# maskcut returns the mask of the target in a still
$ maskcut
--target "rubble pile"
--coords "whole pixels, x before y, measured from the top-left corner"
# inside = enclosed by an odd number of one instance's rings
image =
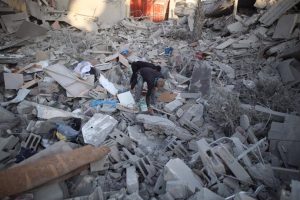
[[[38,24],[19,13],[13,14],[22,19],[16,30],[1,14],[0,70],[1,74],[0,101],[0,197],[8,199],[111,199],[184,199],[223,200],[268,199],[295,200],[299,191],[299,171],[300,161],[297,157],[299,152],[300,105],[299,82],[300,78],[299,59],[300,51],[299,1],[257,1],[254,13],[250,15],[239,14],[206,19],[199,12],[198,2],[184,1],[177,2],[175,12],[179,19],[155,23],[146,20],[138,21],[128,18],[110,27],[97,26],[96,31],[86,32],[55,19],[50,27]],[[136,102],[128,84],[132,73],[131,62],[146,61],[162,67],[161,71],[167,80],[164,88],[157,92],[157,104],[151,106],[156,114],[150,115],[140,102]],[[201,31],[201,38],[194,40],[192,31]]]

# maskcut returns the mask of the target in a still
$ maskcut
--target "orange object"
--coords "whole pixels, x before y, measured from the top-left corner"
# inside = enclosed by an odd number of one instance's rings
[[[165,20],[168,12],[168,8],[169,0],[131,0],[130,7],[130,15],[134,17],[138,17],[143,18],[150,19],[151,21],[158,22]]]
[[[111,151],[108,147],[101,147],[97,148],[89,145],[76,149],[72,151],[62,153],[40,159],[33,163],[30,163],[0,171],[0,198],[3,197],[18,194],[34,188],[41,185],[57,179],[61,181],[69,178],[68,174],[80,173],[79,168],[83,168],[90,163],[101,159]]]

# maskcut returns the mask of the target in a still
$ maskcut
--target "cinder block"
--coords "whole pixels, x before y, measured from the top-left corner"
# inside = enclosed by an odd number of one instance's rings
[[[131,166],[127,168],[126,169],[126,180],[127,190],[130,194],[136,192],[138,192],[139,188],[138,176],[137,175],[135,166]]]
[[[176,159],[172,159],[165,165],[164,170],[164,180],[168,182],[169,181],[181,181],[182,184],[187,186],[188,190],[193,193],[197,189],[201,189],[203,184],[202,183],[201,179],[195,174],[193,172],[181,159],[177,158]]]

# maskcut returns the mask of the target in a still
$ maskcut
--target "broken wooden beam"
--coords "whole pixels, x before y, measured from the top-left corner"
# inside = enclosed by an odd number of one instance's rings
[[[110,149],[107,147],[100,147],[98,148],[88,145],[69,152],[66,152],[46,157],[36,161],[35,163],[30,163],[12,168],[7,169],[0,172],[0,197],[3,197],[18,194],[54,180],[60,179],[82,167],[90,163],[101,159],[109,153]]]

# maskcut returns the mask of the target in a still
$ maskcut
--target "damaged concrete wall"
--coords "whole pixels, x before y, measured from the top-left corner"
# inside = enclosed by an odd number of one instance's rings
[[[127,13],[128,1],[124,0],[113,0],[109,1],[103,0],[89,0],[85,1],[79,0],[70,0],[69,3],[68,11],[72,13],[76,13],[81,15],[94,17],[98,17],[98,22],[100,23],[104,23],[110,25],[117,23],[117,22],[126,17],[127,17]]]

